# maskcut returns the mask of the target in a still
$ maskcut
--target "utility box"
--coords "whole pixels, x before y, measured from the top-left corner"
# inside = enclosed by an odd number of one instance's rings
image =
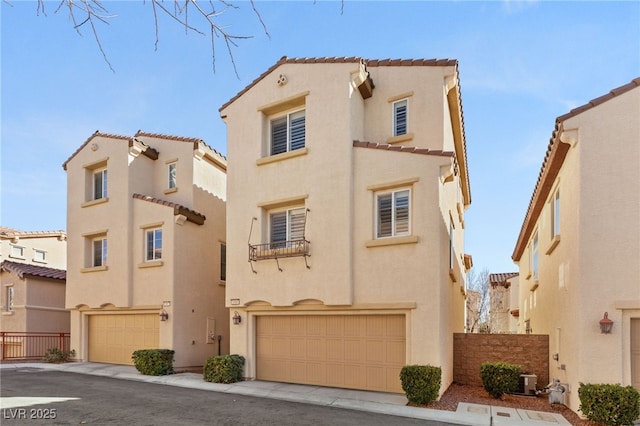
[[[537,376],[532,374],[520,374],[520,390],[522,394],[529,395],[536,395],[537,386]]]

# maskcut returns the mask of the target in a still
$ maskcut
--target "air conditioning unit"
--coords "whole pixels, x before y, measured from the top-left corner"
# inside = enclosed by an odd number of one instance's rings
[[[523,374],[520,377],[520,389],[522,394],[529,395],[535,395],[537,388],[536,389],[537,383],[537,375]]]

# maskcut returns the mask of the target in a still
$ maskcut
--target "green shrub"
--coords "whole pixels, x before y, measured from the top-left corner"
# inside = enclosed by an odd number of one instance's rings
[[[173,374],[173,364],[175,351],[167,349],[146,349],[133,352],[132,357],[135,367],[141,374],[146,375],[158,376],[163,375]]]
[[[239,355],[233,354],[231,355],[214,356],[207,359],[203,369],[203,375],[205,381],[217,383],[234,383],[242,380],[244,376],[242,376],[245,358]]]
[[[484,388],[492,397],[499,398],[506,393],[514,392],[518,389],[521,370],[520,366],[515,365],[502,362],[486,362],[481,365],[481,377]]]
[[[581,383],[578,392],[580,403],[579,410],[589,419],[607,425],[633,425],[636,420],[640,417],[640,393],[634,387],[628,386],[624,387],[616,384],[585,384]]]
[[[408,401],[418,404],[426,404],[437,400],[441,384],[441,368],[428,365],[408,365],[401,368],[400,377],[402,387],[405,392]]]
[[[71,358],[75,357],[75,350],[63,351],[56,347],[47,349],[43,358],[43,361],[51,363],[59,363],[68,362]]]

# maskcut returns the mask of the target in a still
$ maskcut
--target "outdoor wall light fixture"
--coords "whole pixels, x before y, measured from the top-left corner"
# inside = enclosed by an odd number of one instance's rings
[[[603,334],[607,334],[611,333],[614,322],[608,318],[608,312],[604,312],[604,316],[599,322],[600,327],[602,335]]]
[[[237,325],[241,323],[241,318],[240,314],[236,311],[234,313],[234,316],[232,317],[234,326],[235,325]]]
[[[160,321],[167,321],[169,316],[168,312],[163,307],[161,311],[160,312],[159,317],[160,315]]]

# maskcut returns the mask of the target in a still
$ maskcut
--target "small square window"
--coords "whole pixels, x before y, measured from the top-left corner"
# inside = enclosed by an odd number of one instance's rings
[[[306,114],[305,110],[300,110],[275,119],[271,120],[270,154],[273,155],[304,148],[306,141]]]
[[[275,212],[270,214],[270,241],[272,248],[277,248],[290,247],[292,242],[303,240],[305,228],[306,212],[304,207]]]
[[[380,238],[410,235],[410,189],[405,189],[396,191],[384,192],[376,194],[376,237]]]
[[[33,260],[36,262],[39,262],[44,263],[47,261],[46,256],[46,251],[37,249],[34,249],[34,256]]]
[[[23,259],[25,254],[25,248],[22,246],[15,245],[11,245],[10,257],[19,258]]]

